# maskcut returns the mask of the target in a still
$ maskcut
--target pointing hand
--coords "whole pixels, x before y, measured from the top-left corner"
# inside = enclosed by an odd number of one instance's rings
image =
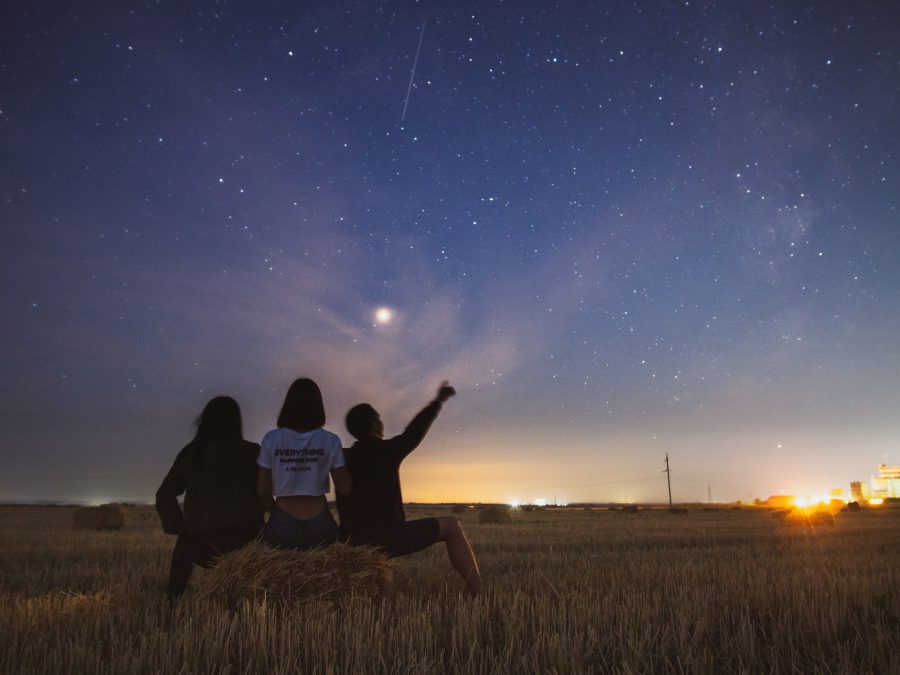
[[[443,381],[439,389],[437,396],[437,402],[444,403],[448,399],[456,394],[455,389],[451,386],[450,386],[448,381]]]

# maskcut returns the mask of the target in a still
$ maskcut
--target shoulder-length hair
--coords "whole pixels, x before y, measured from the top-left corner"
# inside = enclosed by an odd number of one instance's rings
[[[277,420],[277,427],[301,430],[311,430],[324,426],[326,419],[323,400],[319,386],[310,378],[299,378],[293,382],[289,388]]]
[[[229,440],[243,440],[241,412],[237,402],[229,396],[218,396],[209,401],[196,421],[197,431],[194,440],[203,442]]]

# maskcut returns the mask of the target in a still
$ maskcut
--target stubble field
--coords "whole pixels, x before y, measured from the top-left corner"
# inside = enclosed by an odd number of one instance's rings
[[[188,595],[173,608],[162,594],[173,539],[161,533],[152,508],[130,508],[125,530],[110,532],[71,531],[72,509],[63,507],[0,507],[0,671],[7,673],[365,673],[525,673],[667,673],[900,673],[900,508],[838,514],[835,528],[808,529],[782,528],[762,510],[694,511],[684,516],[652,511],[634,515],[606,511],[556,510],[516,513],[511,524],[480,525],[473,511],[461,516],[480,561],[488,590],[475,600],[465,596],[441,546],[397,562],[393,586],[386,597],[312,601],[289,607],[261,598],[232,608]],[[417,510],[409,515],[447,514],[446,510]]]

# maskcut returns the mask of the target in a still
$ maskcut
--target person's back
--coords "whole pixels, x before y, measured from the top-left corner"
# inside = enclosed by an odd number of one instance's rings
[[[186,530],[192,532],[218,529],[261,519],[262,510],[256,495],[256,464],[260,445],[246,440],[233,439],[205,442],[189,449],[187,463],[192,466],[187,475],[184,503],[184,517]]]
[[[366,541],[377,537],[378,533],[405,522],[405,514],[399,475],[399,469],[403,460],[412,448],[413,439],[401,435],[387,440],[372,436],[358,440],[352,447],[345,450],[347,467],[353,480],[353,492],[347,496],[338,495],[339,507],[342,518],[342,530],[356,541]],[[428,420],[422,435],[437,412],[426,407]]]
[[[335,465],[339,466],[343,463],[340,442],[336,435],[322,428],[300,431],[288,428],[277,428],[268,432],[263,439],[258,465],[271,472],[272,493],[275,498],[297,496],[322,496],[329,491],[329,476]],[[318,506],[312,516],[322,510],[322,499],[316,499]]]

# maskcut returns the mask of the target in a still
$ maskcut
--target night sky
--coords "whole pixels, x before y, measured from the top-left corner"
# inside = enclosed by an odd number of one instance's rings
[[[0,221],[3,227],[0,500],[150,500],[178,450],[193,436],[193,420],[211,396],[230,393],[244,410],[245,435],[256,442],[273,425],[286,388],[297,376],[312,376],[323,387],[329,427],[348,442],[342,419],[350,405],[367,400],[382,412],[389,435],[399,432],[446,378],[458,388],[421,448],[403,465],[404,495],[408,500],[557,501],[664,500],[664,455],[670,453],[675,500],[744,500],[787,492],[823,492],[875,474],[879,463],[900,463],[900,5],[895,2],[494,2],[48,3],[6,4],[0,22]]]

